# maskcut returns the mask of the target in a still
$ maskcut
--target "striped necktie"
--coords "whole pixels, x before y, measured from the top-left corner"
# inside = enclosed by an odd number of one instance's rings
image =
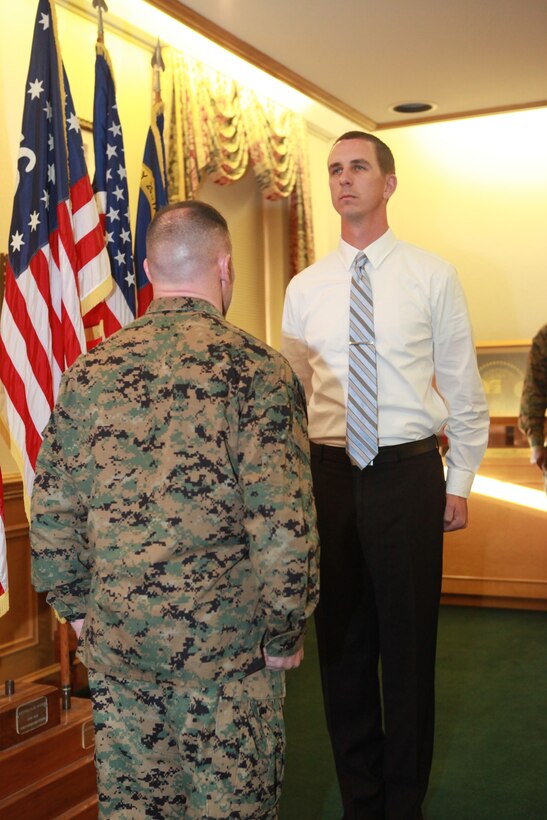
[[[350,299],[349,370],[346,439],[346,449],[352,463],[363,469],[372,461],[378,452],[378,420],[376,358],[372,292],[369,278],[365,270],[367,256],[361,251],[354,259]]]

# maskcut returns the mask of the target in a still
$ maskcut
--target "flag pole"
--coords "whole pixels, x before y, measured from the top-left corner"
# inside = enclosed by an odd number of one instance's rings
[[[71,683],[70,666],[69,643],[69,624],[66,620],[58,623],[59,643],[60,667],[60,677],[61,691],[62,709],[66,711],[71,709]]]
[[[158,103],[162,101],[161,94],[161,72],[165,70],[165,65],[162,56],[162,51],[160,41],[159,37],[151,60],[151,64],[153,68],[153,81],[154,103]]]
[[[161,97],[161,71],[165,69],[159,37],[151,61],[153,72],[153,96],[151,122],[146,140],[142,168],[136,223],[134,256],[137,287],[137,316],[143,316],[153,298],[153,290],[144,270],[143,262],[146,256],[146,234],[147,228],[157,211],[168,204],[167,177],[165,151],[163,138],[164,118],[164,107]]]
[[[98,34],[97,38],[98,42],[103,43],[104,41],[103,16],[103,11],[108,12],[108,8],[106,4],[105,0],[93,0],[92,4],[93,8],[97,8],[97,16]]]
[[[60,670],[60,680],[62,709],[66,711],[71,710],[71,690],[72,692],[70,665],[69,634],[70,624],[65,620],[58,622],[59,646]],[[104,43],[103,12],[108,10],[105,0],[93,0],[92,4],[97,10],[97,16],[98,32],[97,39],[99,43]]]

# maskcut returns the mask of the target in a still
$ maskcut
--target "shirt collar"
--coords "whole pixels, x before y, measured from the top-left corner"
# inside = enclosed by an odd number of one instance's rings
[[[356,254],[361,251],[364,252],[374,268],[378,267],[392,250],[397,242],[396,236],[389,227],[384,234],[368,246],[364,248],[356,248],[340,238],[338,250],[343,262],[344,266],[347,271],[351,270]]]
[[[165,297],[153,299],[145,315],[172,312],[196,312],[207,313],[215,315],[221,315],[219,310],[213,305],[205,300],[192,297],[176,296],[178,297]]]

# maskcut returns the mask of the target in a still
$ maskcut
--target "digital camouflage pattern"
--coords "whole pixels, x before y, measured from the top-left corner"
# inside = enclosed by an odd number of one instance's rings
[[[154,301],[146,315],[118,332],[66,370],[38,459],[31,515],[32,579],[37,590],[48,590],[48,602],[70,621],[86,616],[78,651],[84,665],[128,679],[182,681],[197,687],[225,683],[263,667],[262,646],[273,656],[291,655],[302,645],[305,622],[318,601],[317,542],[306,430],[305,401],[301,387],[284,357],[227,321],[206,301],[180,297]]]
[[[182,685],[141,684],[90,671],[89,678],[93,693],[100,816],[106,818],[184,818],[188,820],[221,820],[245,818],[276,819],[283,777],[284,735],[282,708],[284,692],[284,675],[266,669],[222,686],[189,691]]]
[[[545,441],[545,415],[547,407],[547,323],[538,332],[533,340],[528,359],[521,400],[519,423],[520,428],[526,435],[531,447],[543,446]]]

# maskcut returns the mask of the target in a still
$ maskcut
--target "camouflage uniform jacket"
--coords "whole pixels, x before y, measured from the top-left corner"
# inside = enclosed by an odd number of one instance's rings
[[[272,655],[290,655],[301,646],[305,622],[318,601],[317,546],[303,391],[286,360],[268,346],[227,322],[209,302],[188,298],[167,298],[154,301],[146,314],[79,360],[64,374],[57,403],[46,430],[37,465],[31,515],[32,578],[37,591],[49,590],[48,602],[69,621],[86,616],[78,652],[84,664],[126,675],[195,681],[199,686],[240,677],[262,666],[262,646]]]
[[[531,447],[544,445],[544,438],[545,414],[547,407],[547,324],[541,328],[533,339],[526,370],[521,401],[519,423],[520,428],[527,436]]]

